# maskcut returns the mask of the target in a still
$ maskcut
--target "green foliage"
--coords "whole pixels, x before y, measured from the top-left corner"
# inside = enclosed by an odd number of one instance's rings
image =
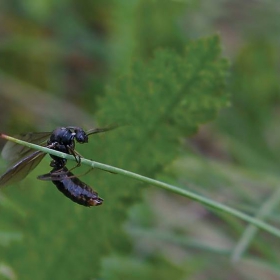
[[[279,92],[280,88],[278,82],[279,70],[276,62],[279,61],[278,49],[269,43],[264,41],[255,40],[242,48],[233,67],[234,73],[231,85],[233,94],[233,107],[231,111],[227,112],[225,117],[220,120],[221,128],[231,137],[232,141],[231,145],[234,156],[239,162],[251,167],[269,171],[278,172],[279,156],[279,141],[280,137],[278,131],[277,111],[279,100]],[[238,125],[242,122],[242,126]]]
[[[79,148],[83,156],[146,175],[153,176],[176,158],[179,148],[180,138],[194,133],[200,124],[212,120],[220,109],[227,104],[227,94],[225,94],[225,77],[228,65],[220,56],[219,38],[215,36],[190,42],[182,56],[173,51],[165,50],[158,51],[153,59],[145,63],[138,61],[133,64],[128,75],[121,77],[109,87],[106,96],[100,100],[97,116],[100,123],[105,124],[116,122],[126,125],[92,140],[92,150],[89,145]],[[102,257],[113,252],[129,253],[131,248],[129,239],[122,229],[130,205],[141,199],[142,193],[139,183],[106,172],[94,171],[82,179],[94,187],[104,199],[104,205],[98,208],[88,209],[75,205],[55,191],[51,183],[25,180],[21,185],[26,185],[24,189],[7,189],[7,194],[17,200],[19,208],[24,207],[27,218],[18,225],[25,229],[24,242],[10,247],[8,251],[4,250],[0,254],[6,258],[21,276],[21,279],[30,279],[30,267],[32,267],[32,279],[81,279],[97,277],[99,274]],[[150,278],[153,274],[154,268],[145,265],[149,271]],[[39,167],[39,174],[45,172],[45,167]],[[23,192],[28,187],[28,193]]]
[[[134,58],[139,56],[145,59],[153,57],[155,49],[164,48],[171,48],[176,50],[181,53],[184,49],[185,45],[185,41],[180,30],[180,20],[189,3],[184,1],[180,2],[167,0],[134,0],[132,1],[114,1],[115,7],[113,10],[113,20],[112,24],[114,32],[112,33],[113,39],[110,46],[112,58],[112,68],[118,73],[125,73],[131,62]],[[197,2],[191,0],[187,2]]]
[[[163,259],[156,258],[152,258],[149,262],[142,261],[138,259],[134,259],[132,256],[128,258],[118,256],[114,256],[116,257],[105,258],[102,263],[102,273],[101,275],[102,279],[113,280],[119,280],[126,279],[135,280],[139,280],[143,279],[148,280],[160,279],[163,280],[176,279],[180,279],[184,274],[181,268],[175,266]]]
[[[183,57],[177,54],[173,51],[157,51],[153,60],[147,63],[137,62],[131,67],[131,72],[127,75],[116,81],[109,89],[110,94],[105,97],[100,105],[100,109],[101,113],[98,113],[99,120],[132,124],[140,126],[145,126],[146,130],[154,129],[157,124],[160,130],[165,124],[166,132],[173,130],[172,125],[185,129],[185,135],[190,135],[196,130],[198,125],[207,121],[215,117],[219,109],[227,104],[227,96],[224,91],[226,70],[228,66],[226,60],[220,58],[220,49],[218,36],[214,36],[209,38],[191,42],[187,47]],[[126,102],[131,102],[128,108]]]
[[[0,49],[0,132],[11,134],[28,131],[48,131],[58,126],[73,125],[91,128],[98,122],[100,127],[117,122],[125,125],[116,130],[90,138],[90,144],[76,147],[85,157],[152,177],[229,206],[279,227],[279,181],[280,136],[279,129],[279,33],[279,1],[247,1],[221,0],[133,0],[127,1],[103,0],[49,0],[31,1],[0,1],[1,36]],[[36,180],[36,176],[49,171],[49,156],[26,180],[17,185],[1,189],[0,200],[0,278],[12,280],[21,279],[173,279],[216,279],[265,280],[280,279],[279,264],[280,256],[278,239],[222,211],[208,211],[206,207],[183,197],[113,174],[95,170],[80,178],[94,188],[105,199],[102,207],[87,209],[74,204],[59,193],[52,183]],[[219,44],[216,36],[205,39],[189,41],[220,32],[224,52],[233,61],[227,90],[231,93],[231,105],[220,113],[217,121],[207,125],[199,126],[213,118],[228,102],[224,89],[226,62],[220,58]],[[75,174],[83,173],[87,166],[74,170]],[[184,139],[199,128],[197,135],[189,139]],[[6,163],[0,161],[2,171]],[[232,265],[232,258],[239,261]]]

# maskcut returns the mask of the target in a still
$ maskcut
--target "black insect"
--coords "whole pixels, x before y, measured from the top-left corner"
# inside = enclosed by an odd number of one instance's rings
[[[107,128],[98,128],[90,130],[86,132],[79,127],[60,127],[51,132],[28,133],[17,136],[17,138],[36,144],[40,145],[62,152],[73,155],[76,159],[78,166],[80,163],[81,156],[75,151],[75,141],[82,144],[88,142],[88,136],[94,134],[107,131],[115,128],[117,126],[112,126]],[[76,203],[87,206],[94,206],[102,204],[102,199],[98,197],[97,193],[93,191],[90,187],[81,181],[65,167],[67,160],[56,156],[51,155],[52,159],[50,166],[53,167],[52,171],[49,173],[38,177],[39,179],[50,180],[56,185],[59,190]],[[0,178],[0,187],[17,182],[25,178],[40,162],[45,157],[46,153],[28,148],[11,142],[7,142],[2,151],[2,157],[10,162],[11,166]]]
[[[69,198],[73,201],[81,205],[90,207],[91,206],[97,206],[102,204],[103,199],[98,196],[98,193],[93,190],[86,184],[80,180],[64,166],[62,169],[59,167],[54,167],[50,173],[43,175],[39,176],[38,179],[45,180],[52,180],[52,181],[59,191],[61,191],[65,196]]]

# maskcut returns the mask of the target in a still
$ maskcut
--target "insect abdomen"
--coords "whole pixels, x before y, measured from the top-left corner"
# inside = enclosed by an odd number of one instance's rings
[[[98,197],[98,193],[91,189],[88,185],[81,181],[65,168],[62,170],[65,172],[66,169],[66,173],[61,173],[58,175],[57,179],[52,181],[56,186],[58,190],[62,192],[62,193],[73,201],[81,205],[83,205],[88,207],[93,206],[98,206],[102,204],[103,200],[102,198]]]

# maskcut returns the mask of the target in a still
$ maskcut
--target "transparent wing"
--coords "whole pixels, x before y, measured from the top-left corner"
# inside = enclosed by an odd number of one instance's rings
[[[104,132],[115,129],[116,128],[120,126],[118,125],[113,125],[103,128],[97,128],[88,130],[86,133],[88,135],[99,133]]]
[[[15,163],[14,164],[24,158],[28,157],[29,154],[33,154],[34,150],[24,146],[15,143],[10,141],[8,141],[3,148],[1,154],[3,158],[11,164]],[[30,142],[39,145],[46,146],[46,142],[49,137],[50,137],[51,133],[51,132],[31,132],[29,133],[21,134],[14,137],[28,142]]]
[[[40,151],[36,151],[22,159],[6,171],[0,178],[0,187],[17,182],[25,178],[41,161],[46,154]]]
[[[46,174],[40,175],[37,178],[37,179],[45,181],[58,181],[62,180],[66,178],[72,178],[76,176],[71,173],[70,173],[66,167],[63,168],[63,169],[55,171],[52,171]]]

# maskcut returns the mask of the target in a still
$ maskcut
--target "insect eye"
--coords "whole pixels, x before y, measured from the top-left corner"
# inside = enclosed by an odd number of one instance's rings
[[[88,137],[86,133],[82,130],[78,130],[80,131],[76,131],[76,135],[75,137],[77,141],[77,142],[82,143],[87,143],[88,141]]]

